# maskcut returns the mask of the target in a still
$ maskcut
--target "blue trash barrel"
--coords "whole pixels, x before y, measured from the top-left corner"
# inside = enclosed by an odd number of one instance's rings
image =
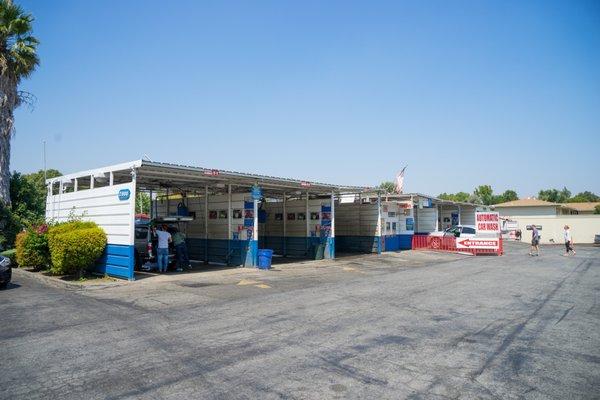
[[[259,249],[258,252],[258,268],[261,269],[270,269],[272,260],[273,250],[269,249]]]

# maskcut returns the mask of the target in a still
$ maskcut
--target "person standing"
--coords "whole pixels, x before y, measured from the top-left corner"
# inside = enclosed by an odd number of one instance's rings
[[[177,257],[178,266],[177,271],[182,272],[184,267],[186,268],[190,268],[189,258],[186,243],[186,238],[185,234],[177,229],[174,229],[174,232],[172,236],[174,246],[176,251]]]
[[[539,245],[540,235],[538,230],[536,226],[532,224],[531,226],[532,230],[532,234],[531,249],[529,255],[534,256],[539,256]]]
[[[564,227],[564,238],[566,250],[564,256],[568,256],[571,251],[573,255],[577,255],[576,254],[573,247],[573,242],[570,230],[570,226],[566,225]]]
[[[171,234],[167,230],[165,225],[158,227],[156,234],[158,239],[157,254],[157,263],[159,272],[166,272],[168,267],[169,259],[169,245],[172,241]]]

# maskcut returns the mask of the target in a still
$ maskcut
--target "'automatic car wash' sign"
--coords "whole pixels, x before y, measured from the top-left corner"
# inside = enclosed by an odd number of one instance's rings
[[[500,220],[498,212],[476,212],[476,230],[478,235],[482,233],[500,233]]]

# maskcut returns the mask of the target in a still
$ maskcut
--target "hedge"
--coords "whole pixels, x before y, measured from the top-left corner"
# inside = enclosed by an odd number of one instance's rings
[[[18,263],[16,259],[16,249],[10,249],[2,252],[0,252],[0,255],[10,258],[12,263],[13,263],[13,266],[18,266]]]
[[[106,235],[102,229],[92,222],[73,221],[61,224],[50,227],[48,234],[48,241],[52,263],[51,272],[58,274],[80,274],[86,269],[94,265],[97,259],[103,254],[107,241]]]
[[[38,227],[33,227],[19,233],[16,238],[16,250],[15,254],[17,264],[24,267],[34,267],[39,269],[48,268],[50,261],[50,255],[48,247],[47,228],[46,224]]]

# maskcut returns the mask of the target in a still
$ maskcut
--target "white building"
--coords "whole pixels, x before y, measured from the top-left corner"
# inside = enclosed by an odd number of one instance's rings
[[[595,234],[600,234],[600,216],[585,212],[592,208],[589,203],[571,203],[565,204],[553,203],[533,198],[529,198],[499,204],[492,206],[499,214],[501,218],[516,221],[518,229],[522,231],[524,240],[528,240],[527,228],[534,224],[541,227],[541,243],[563,243],[563,232],[565,224],[570,226],[574,243],[593,243]]]

